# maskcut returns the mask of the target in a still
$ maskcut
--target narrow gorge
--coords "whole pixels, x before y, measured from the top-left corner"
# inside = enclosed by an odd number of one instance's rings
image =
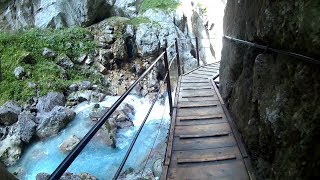
[[[162,179],[164,163],[173,116],[167,84],[165,59],[179,59],[181,63],[173,61],[170,72],[172,96],[178,95],[176,85],[180,81],[178,69],[187,74],[208,64],[220,63],[219,77],[213,81],[221,94],[221,100],[230,114],[243,142],[253,169],[251,179],[317,179],[320,175],[320,148],[318,140],[320,124],[320,53],[320,1],[314,0],[263,0],[258,2],[251,0],[51,0],[22,0],[16,1],[0,0],[0,179],[30,179],[47,180],[57,167],[119,99],[153,63],[159,55],[161,59],[154,67],[131,91],[129,95],[106,121],[88,144],[63,175],[61,179],[79,179],[83,180],[110,179],[114,176],[150,108],[154,107],[143,127],[118,179]],[[282,53],[271,52],[271,48],[302,55],[315,61],[311,62]],[[256,44],[251,46],[225,37],[226,36]],[[267,46],[266,50],[259,49],[259,45]]]

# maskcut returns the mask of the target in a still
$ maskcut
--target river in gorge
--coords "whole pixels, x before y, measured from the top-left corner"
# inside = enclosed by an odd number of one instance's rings
[[[86,173],[92,174],[99,179],[111,179],[117,170],[135,134],[139,128],[151,104],[149,99],[131,95],[127,97],[123,103],[127,103],[131,105],[135,108],[135,114],[132,118],[134,126],[126,129],[118,129],[116,139],[116,148],[114,149],[94,137],[72,164],[67,171],[75,174]],[[93,109],[94,103],[83,102],[74,109],[77,115],[74,120],[69,123],[67,127],[60,132],[57,136],[51,137],[31,144],[23,153],[23,155],[17,164],[9,168],[12,173],[17,171],[21,174],[23,174],[22,179],[30,180],[34,180],[37,174],[43,172],[51,174],[67,155],[58,148],[68,137],[73,135],[82,138],[94,124],[89,115]],[[163,98],[162,100],[158,100],[153,109],[125,165],[124,170],[130,168],[140,171],[145,167],[149,168],[157,158],[163,158],[165,151],[165,143],[167,136],[170,120],[168,102],[167,98]],[[100,104],[101,107],[109,107],[120,97],[110,96],[104,99]]]

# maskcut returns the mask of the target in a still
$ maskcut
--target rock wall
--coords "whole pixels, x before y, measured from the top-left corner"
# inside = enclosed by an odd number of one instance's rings
[[[318,169],[320,168],[320,145],[317,139],[320,134],[319,130],[320,122],[320,66],[302,61],[288,56],[266,52],[224,40],[220,73],[220,90],[233,116],[246,144],[253,161],[258,179],[309,179],[320,176]],[[257,3],[253,0],[241,0],[235,1],[229,0],[225,9],[224,26],[224,33],[229,36],[299,53],[314,57],[319,59],[320,35],[320,1],[312,0],[297,0],[291,1],[279,0],[271,1],[263,0]]]
[[[102,20],[110,16],[114,12],[112,8],[113,4],[109,4],[109,2],[104,0],[86,0],[82,1],[74,0],[69,1],[63,0],[21,0],[17,1],[7,1],[0,4],[0,30],[17,30],[22,28],[35,27],[46,28],[48,27],[53,28],[57,28],[75,26],[87,26]]]

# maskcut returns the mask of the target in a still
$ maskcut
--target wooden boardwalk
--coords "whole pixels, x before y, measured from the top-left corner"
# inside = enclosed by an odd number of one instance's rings
[[[212,78],[218,74],[219,63],[215,63],[206,66],[202,66],[186,74],[182,75],[179,79],[174,106],[166,154],[161,179],[201,180],[224,179],[245,180],[252,179],[250,161],[233,122],[224,106],[224,103],[219,94],[216,87],[213,84]]]

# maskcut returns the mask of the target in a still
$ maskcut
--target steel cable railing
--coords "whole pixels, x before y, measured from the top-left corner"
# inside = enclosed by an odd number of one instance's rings
[[[228,36],[223,36],[223,38],[228,39],[228,40],[236,42],[250,46],[267,51],[270,51],[275,52],[281,54],[287,55],[293,57],[298,58],[311,63],[320,65],[320,61],[315,59],[314,58],[303,55],[288,51],[276,49],[275,48],[271,48],[267,46],[261,45],[247,41],[235,38]]]
[[[177,40],[168,47],[166,42],[166,47],[164,50],[155,60],[148,68],[128,89],[110,108],[98,121],[81,140],[77,145],[60,164],[50,176],[49,180],[55,180],[60,178],[82,151],[86,146],[101,127],[124,100],[134,88],[147,74],[151,72],[151,71],[160,60],[164,59],[164,62],[166,71],[166,75],[164,81],[166,81],[167,87],[168,96],[170,108],[170,115],[172,115],[172,97],[171,90],[170,75],[169,70],[174,59],[173,57],[169,65],[168,58],[168,49],[172,47],[173,45],[178,46]],[[131,151],[145,123],[148,118],[155,103],[157,99],[157,96],[153,101],[145,118],[134,138],[131,143],[127,152],[116,173],[113,179],[118,178]],[[179,54],[178,47],[176,47],[176,54],[175,58],[176,58],[178,64],[180,64]],[[178,75],[180,75],[180,71],[178,71]],[[159,90],[158,94],[160,92],[160,88]]]

